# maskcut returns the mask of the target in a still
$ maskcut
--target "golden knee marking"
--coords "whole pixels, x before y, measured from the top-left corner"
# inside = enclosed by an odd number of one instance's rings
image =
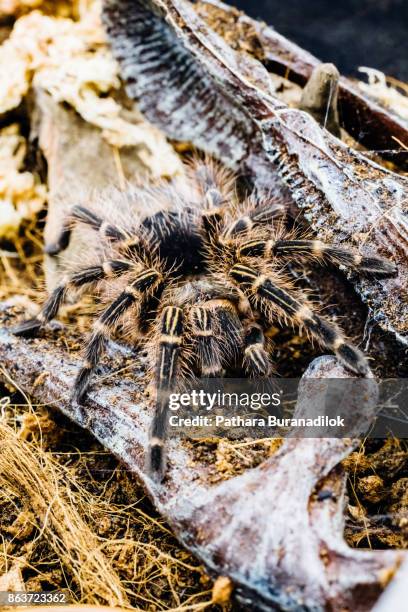
[[[143,293],[148,290],[153,286],[160,280],[161,276],[156,270],[152,269],[148,269],[138,275],[136,279],[130,284],[125,287],[125,292],[131,295],[137,299]]]
[[[304,323],[313,319],[313,314],[312,310],[307,306],[308,305],[302,304],[299,309],[295,312],[294,317],[299,323]]]
[[[207,337],[211,337],[214,335],[212,330],[211,329],[207,329],[205,330],[195,330],[194,335],[195,333],[195,336],[200,338]]]
[[[214,299],[207,302],[206,306],[211,309],[214,310],[220,309],[220,308],[229,310],[229,311],[233,312],[237,311],[233,303],[227,299],[224,299],[220,298],[218,299]]]
[[[265,244],[265,256],[269,258],[273,255],[274,248],[275,246],[275,241],[271,240],[268,240]]]
[[[258,240],[254,240],[248,241],[240,245],[237,250],[237,257],[253,257],[257,256],[261,257],[265,254],[266,242],[263,240]]]
[[[363,260],[363,256],[355,253],[353,255],[353,264],[355,265],[359,265],[361,264]]]
[[[111,262],[107,261],[104,261],[102,265],[103,272],[106,277],[110,277],[113,276],[113,272]]]
[[[327,250],[327,246],[325,244],[318,240],[314,240],[311,242],[312,252],[312,253],[318,256],[318,257],[323,255],[323,253]]]
[[[333,342],[333,350],[335,351],[339,349],[342,345],[346,344],[343,337],[340,335],[339,334]]]
[[[93,333],[96,333],[105,335],[107,334],[109,329],[108,326],[99,320],[96,320],[93,326]]]
[[[160,447],[164,446],[164,440],[161,439],[155,436],[150,439],[150,446],[160,446]]]
[[[167,345],[179,345],[182,343],[182,339],[179,335],[167,334],[161,334],[159,338],[159,342],[162,346],[163,344]]]
[[[260,275],[256,277],[252,285],[252,289],[256,292],[260,286],[261,287],[264,284],[267,279],[267,276],[263,275]]]
[[[176,365],[176,361],[177,353],[175,349],[170,352],[170,361],[167,359],[169,356],[165,351],[161,350],[161,359],[159,373],[159,383],[163,382],[168,383],[172,381],[174,374]],[[168,374],[165,374],[167,368]]]
[[[132,286],[133,285],[127,285],[125,288],[124,292],[134,297],[134,298],[138,298],[140,295],[140,291]]]
[[[152,268],[150,268],[145,271],[139,274],[137,278],[134,282],[137,283],[143,281],[149,280],[150,279],[152,283],[156,280],[158,280],[161,276],[158,271]]]

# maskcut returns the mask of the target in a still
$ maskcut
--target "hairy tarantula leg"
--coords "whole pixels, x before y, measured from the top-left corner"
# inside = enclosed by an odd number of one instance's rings
[[[168,396],[174,384],[177,371],[178,360],[183,340],[183,312],[181,308],[176,306],[166,306],[161,314],[160,327],[160,335],[158,341],[158,357],[156,367],[157,389],[157,397],[156,408],[152,423],[150,435],[147,467],[149,472],[154,479],[159,481],[163,478],[165,470],[165,463],[164,444],[167,432],[168,404]]]
[[[118,260],[107,260],[98,265],[82,269],[78,272],[74,273],[66,282],[56,287],[50,295],[35,318],[25,321],[11,330],[16,336],[33,336],[44,326],[56,316],[66,296],[67,292],[71,289],[79,288],[84,285],[93,283],[108,277],[118,275],[128,270],[130,266],[129,262]]]
[[[248,233],[253,227],[266,224],[271,223],[276,219],[284,217],[285,211],[285,207],[280,203],[273,201],[271,201],[253,209],[246,215],[242,216],[237,219],[224,230],[222,237],[227,239],[234,238],[238,235]]]
[[[244,367],[248,374],[255,377],[265,377],[272,372],[272,365],[270,361],[268,353],[265,347],[266,341],[263,331],[260,325],[252,321],[248,323],[248,324],[245,330],[244,337]]]
[[[73,400],[80,404],[84,401],[91,376],[99,361],[105,349],[106,342],[122,316],[135,302],[139,301],[144,294],[155,286],[161,280],[161,275],[155,269],[148,269],[141,272],[119,295],[103,312],[94,324],[93,329],[88,343],[85,349],[84,359],[84,363],[77,376],[74,385]]]
[[[59,234],[55,242],[50,243],[44,246],[44,253],[45,253],[51,256],[56,256],[61,252],[68,248],[70,242],[72,230],[70,219],[69,217],[63,224]]]
[[[361,255],[347,247],[328,245],[318,240],[288,240],[270,241],[254,240],[243,244],[239,247],[237,252],[240,257],[260,257],[271,258],[275,255],[308,258],[314,258],[321,261],[326,260],[338,266],[344,266],[350,268],[354,268],[358,271],[363,272],[368,272],[372,274],[394,274],[397,270],[396,264],[383,258],[374,256],[370,257]]]
[[[279,314],[289,319],[300,327],[304,327],[322,345],[333,351],[345,365],[358,374],[366,375],[369,370],[365,357],[357,348],[347,342],[341,332],[337,327],[315,313],[311,309],[305,301],[300,301],[292,296],[289,292],[275,284],[272,278],[259,274],[256,270],[246,265],[236,264],[230,270],[230,276],[246,294],[255,299],[259,304],[264,315],[268,318],[269,312],[268,304],[272,306]]]
[[[228,299],[219,298],[210,300],[206,304],[212,311],[218,322],[219,334],[219,338],[218,345],[221,352],[221,359],[223,364],[231,366],[232,363],[239,358],[242,345],[243,330],[236,305]]]
[[[124,232],[117,227],[107,222],[90,210],[81,206],[74,206],[66,220],[65,220],[60,233],[56,241],[45,246],[44,252],[50,255],[55,256],[68,247],[70,240],[73,224],[81,222],[91,227],[100,233],[102,237],[115,241],[125,241],[128,237]]]
[[[216,336],[216,324],[214,314],[209,307],[201,306],[195,306],[190,313],[191,325],[193,337],[197,346],[199,361],[202,375],[208,377],[221,377],[223,372],[220,348]]]

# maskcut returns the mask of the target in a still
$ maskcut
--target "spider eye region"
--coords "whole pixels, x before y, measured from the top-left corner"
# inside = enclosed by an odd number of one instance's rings
[[[175,270],[177,274],[183,275],[188,274],[201,274],[204,270],[204,249],[203,240],[188,214],[167,216],[161,214],[154,217],[149,220],[151,236],[150,243],[157,250],[157,254],[167,271]]]

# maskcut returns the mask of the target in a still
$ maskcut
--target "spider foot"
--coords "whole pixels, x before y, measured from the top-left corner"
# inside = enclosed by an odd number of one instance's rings
[[[147,471],[150,476],[152,480],[158,483],[162,482],[165,474],[166,468],[165,452],[163,440],[154,437],[150,440],[149,449],[147,455]]]
[[[354,346],[350,344],[342,343],[336,350],[336,354],[345,365],[354,372],[362,376],[368,376],[370,372],[370,369],[366,358],[362,352]]]
[[[74,389],[71,398],[71,402],[80,405],[84,405],[86,401],[89,385],[89,381],[92,373],[92,369],[87,367],[83,367],[80,371],[76,378],[74,385]]]
[[[397,272],[397,265],[393,262],[389,260],[384,259],[380,257],[363,257],[361,264],[361,271],[380,276],[384,276],[395,275]]]
[[[65,250],[69,245],[71,234],[71,228],[64,226],[61,231],[60,235],[58,237],[55,241],[45,245],[44,249],[44,253],[50,256],[55,256]]]

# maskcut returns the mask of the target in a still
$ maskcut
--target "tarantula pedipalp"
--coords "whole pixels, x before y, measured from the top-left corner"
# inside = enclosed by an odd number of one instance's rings
[[[151,188],[132,188],[126,193],[110,194],[114,204],[125,203],[125,219],[120,222],[103,219],[90,208],[75,205],[56,242],[46,248],[47,252],[55,255],[67,246],[74,225],[94,230],[97,239],[98,263],[74,271],[55,288],[36,317],[19,325],[13,332],[20,335],[33,335],[56,315],[69,290],[95,286],[102,297],[110,296],[107,305],[95,322],[85,348],[84,363],[74,383],[73,401],[84,403],[92,374],[102,356],[107,339],[123,320],[127,319],[149,348],[150,361],[155,371],[157,391],[156,408],[152,423],[148,467],[153,477],[162,479],[165,464],[164,443],[166,432],[169,390],[174,386],[177,377],[192,371],[207,376],[220,376],[240,360],[249,376],[266,377],[271,371],[271,349],[266,331],[276,320],[302,328],[324,347],[332,351],[354,372],[364,376],[369,370],[364,355],[346,339],[339,328],[315,312],[309,300],[282,272],[286,260],[294,257],[301,261],[315,259],[376,274],[390,274],[395,272],[394,264],[378,257],[367,257],[354,252],[347,247],[331,246],[315,240],[295,239],[284,231],[281,220],[284,210],[274,199],[259,201],[253,194],[242,203],[237,202],[233,177],[214,164],[197,162],[189,172],[182,191],[166,184]],[[114,281],[113,297],[108,286]],[[137,213],[131,203],[139,205]]]

